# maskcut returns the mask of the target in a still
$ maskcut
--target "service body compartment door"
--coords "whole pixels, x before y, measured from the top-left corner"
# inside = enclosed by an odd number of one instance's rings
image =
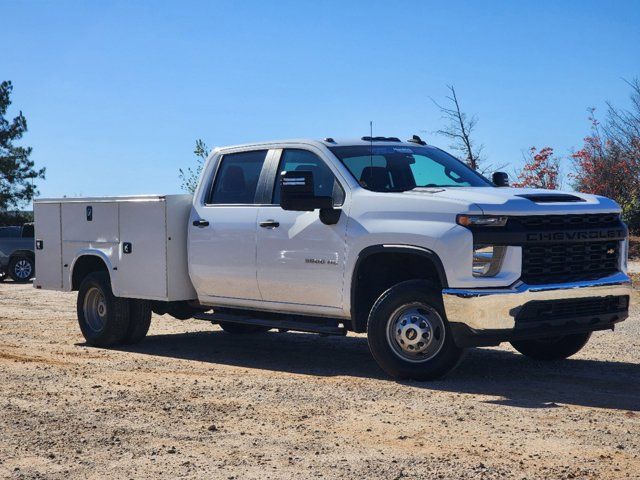
[[[71,201],[67,203],[61,202],[61,214],[62,236],[63,289],[69,292],[72,288],[71,281],[71,271],[77,258],[85,250],[94,252],[98,251],[108,258],[112,265],[116,267],[116,262],[118,247],[118,203],[111,201]]]
[[[41,203],[35,202],[34,207],[35,228],[36,250],[35,248],[36,269],[36,277],[34,281],[34,287],[39,288],[58,290],[62,289],[62,255],[61,232],[61,207],[60,203]]]
[[[118,242],[118,211],[116,202],[74,202],[62,203],[62,237],[64,242],[90,242],[94,244],[104,243],[111,244]]]
[[[172,273],[167,272],[167,254],[166,245],[167,239],[165,201],[160,199],[156,201],[132,202],[119,202],[119,213],[120,241],[117,256],[117,271],[112,272],[118,295],[125,297],[164,300],[167,296],[167,275]]]

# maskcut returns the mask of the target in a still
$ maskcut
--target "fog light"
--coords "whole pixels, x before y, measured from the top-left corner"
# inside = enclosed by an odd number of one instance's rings
[[[507,246],[479,245],[474,245],[472,269],[473,276],[478,277],[492,277],[497,275],[501,268],[506,251]]]

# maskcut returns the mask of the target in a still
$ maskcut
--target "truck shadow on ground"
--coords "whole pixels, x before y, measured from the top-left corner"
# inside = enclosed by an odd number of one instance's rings
[[[640,365],[632,363],[573,359],[557,362],[538,362],[511,351],[480,348],[469,350],[459,367],[442,380],[431,382],[397,381],[403,387],[503,397],[490,403],[526,408],[556,408],[560,403],[583,406],[634,411],[640,411]],[[393,381],[382,372],[369,353],[366,338],[353,336],[343,337],[323,337],[311,334],[274,332],[248,335],[233,335],[217,331],[149,336],[139,344],[120,348],[120,350],[142,354],[259,369],[317,376],[351,376]]]

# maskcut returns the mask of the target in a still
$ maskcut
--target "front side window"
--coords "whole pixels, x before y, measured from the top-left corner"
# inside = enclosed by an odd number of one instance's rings
[[[487,187],[492,185],[486,179],[450,155],[438,149],[430,147],[386,146],[347,146],[330,148],[331,152],[345,165],[361,186],[370,190],[381,192],[405,191],[421,187]]]
[[[282,172],[297,171],[309,171],[313,173],[314,185],[314,195],[319,196],[333,197],[335,207],[343,204],[344,200],[344,192],[333,173],[322,159],[315,154],[307,150],[297,149],[285,149],[282,154],[274,187],[272,204],[280,205],[280,188],[279,179]]]
[[[10,226],[8,227],[0,227],[0,237],[5,238],[10,238],[19,237],[20,235],[20,227]]]
[[[267,154],[267,150],[253,151],[228,154],[222,156],[207,204],[254,204],[259,177]]]

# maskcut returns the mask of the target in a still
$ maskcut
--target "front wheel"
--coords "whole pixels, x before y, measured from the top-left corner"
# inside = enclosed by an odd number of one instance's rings
[[[375,303],[369,315],[367,332],[369,346],[373,356],[382,369],[392,376],[398,378],[409,378],[422,381],[440,378],[457,366],[462,357],[464,351],[454,343],[444,311],[440,294],[433,285],[425,281],[407,281],[394,286],[385,292]]]
[[[556,360],[565,359],[573,355],[582,349],[586,344],[590,338],[591,332],[586,333],[572,334],[561,336],[530,340],[511,341],[511,344],[517,351],[526,356],[539,360]]]

